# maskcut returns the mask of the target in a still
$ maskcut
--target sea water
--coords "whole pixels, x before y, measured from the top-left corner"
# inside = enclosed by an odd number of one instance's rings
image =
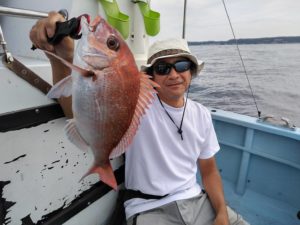
[[[272,115],[279,119],[282,117],[288,118],[296,126],[300,127],[300,44],[254,44],[250,45],[238,45],[245,66],[248,77],[258,109],[263,114],[261,116]],[[190,91],[190,97],[208,107],[230,111],[251,116],[257,117],[257,109],[254,102],[249,84],[246,77],[239,54],[235,45],[199,45],[195,46],[190,46],[191,50],[197,57],[205,62],[205,65],[199,76],[193,79]]]

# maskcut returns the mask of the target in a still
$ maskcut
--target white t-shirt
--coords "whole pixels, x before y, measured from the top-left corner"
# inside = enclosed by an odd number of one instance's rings
[[[131,199],[125,202],[126,219],[134,214],[161,206],[176,200],[191,198],[197,195],[201,192],[201,186],[196,182],[197,164],[197,158],[206,159],[212,157],[220,149],[213,126],[211,116],[209,110],[200,104],[188,99],[185,112],[182,129],[183,141],[176,127],[166,113],[156,96],[153,103],[146,112],[142,119],[137,133],[132,143],[126,152],[125,173],[125,187],[128,189],[138,190],[147,194],[163,196],[168,195],[167,197],[157,200],[147,200],[139,198]],[[182,117],[184,108],[175,108],[163,103],[165,108],[179,128]]]

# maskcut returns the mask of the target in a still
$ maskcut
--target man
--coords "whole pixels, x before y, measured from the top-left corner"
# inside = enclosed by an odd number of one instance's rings
[[[247,224],[236,213],[226,206],[224,198],[221,179],[214,158],[215,153],[219,150],[219,146],[212,123],[210,113],[204,106],[189,99],[185,96],[185,92],[189,90],[191,79],[197,75],[203,67],[203,62],[199,61],[190,51],[185,40],[180,39],[170,39],[155,42],[149,49],[147,65],[141,68],[152,76],[154,81],[161,86],[157,90],[158,94],[153,104],[143,118],[138,132],[126,154],[126,160],[125,185],[127,189],[137,190],[143,193],[154,195],[154,197],[137,194],[138,198],[131,198],[125,202],[128,224],[212,224],[229,224],[228,213],[230,217],[230,224]],[[197,164],[200,170],[205,193],[201,189],[200,185],[196,182]]]
[[[125,186],[127,190],[125,205],[127,224],[149,225],[194,224],[212,224],[216,225],[239,224],[247,224],[239,215],[226,206],[223,191],[221,179],[213,156],[218,152],[219,146],[213,126],[210,113],[204,106],[189,99],[184,95],[188,91],[192,77],[196,76],[203,67],[203,62],[199,61],[190,51],[185,40],[179,39],[170,39],[156,42],[150,47],[147,65],[141,69],[152,76],[153,80],[161,86],[157,90],[157,94],[153,103],[145,113],[138,131],[126,154],[125,175]],[[72,61],[73,55],[73,43],[69,38],[65,38],[60,44],[54,47],[48,44],[46,36],[50,37],[54,34],[56,21],[63,21],[62,15],[52,12],[48,18],[40,20],[31,30],[30,37],[34,45],[42,49],[46,49],[54,52],[67,60]],[[72,72],[55,59],[49,57],[52,66],[54,84]],[[72,116],[70,99],[59,99],[66,116]],[[196,182],[197,167],[198,165],[202,178],[203,188]]]

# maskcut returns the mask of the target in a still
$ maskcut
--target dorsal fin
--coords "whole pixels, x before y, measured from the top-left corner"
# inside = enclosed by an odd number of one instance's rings
[[[141,118],[145,113],[145,111],[152,102],[153,102],[154,98],[154,93],[156,93],[155,89],[152,87],[158,87],[160,86],[153,81],[148,77],[148,76],[143,73],[141,73],[140,82],[140,90],[138,99],[133,118],[130,125],[128,129],[122,138],[119,143],[113,150],[110,155],[110,158],[114,158],[119,156],[125,152],[125,151],[132,141],[134,136],[135,136],[137,130],[140,123]]]

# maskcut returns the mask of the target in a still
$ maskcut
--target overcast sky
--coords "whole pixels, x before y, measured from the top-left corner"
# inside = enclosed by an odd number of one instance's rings
[[[279,36],[300,36],[300,0],[225,0],[228,12],[233,25],[235,34],[237,38],[249,38]],[[233,38],[223,5],[222,0],[187,0],[186,39],[190,41],[225,40]],[[171,37],[171,34],[181,38],[182,32],[182,24],[184,0],[151,0],[151,7],[161,14],[161,30],[159,34],[156,38],[164,38]]]

